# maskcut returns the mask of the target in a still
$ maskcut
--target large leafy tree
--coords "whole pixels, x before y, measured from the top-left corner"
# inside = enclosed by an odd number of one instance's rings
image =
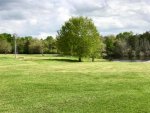
[[[65,23],[58,32],[57,40],[58,48],[62,53],[68,55],[77,56],[79,59],[79,61],[82,61],[82,57],[86,57],[89,56],[93,58],[93,60],[94,62],[94,58],[97,56],[97,52],[99,52],[101,45],[100,36],[94,24],[91,19],[90,19],[86,17],[73,17],[66,22]]]

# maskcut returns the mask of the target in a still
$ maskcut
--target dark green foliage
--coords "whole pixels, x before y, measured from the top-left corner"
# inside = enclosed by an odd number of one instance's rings
[[[115,47],[114,42],[115,44],[116,39],[114,35],[110,35],[105,37],[104,38],[104,42],[106,46],[105,50],[106,48],[106,53],[109,58],[113,57],[114,55],[114,51]]]
[[[11,34],[6,33],[2,33],[1,35],[0,33],[0,50],[1,48],[0,53],[10,53],[14,51],[12,51],[13,49],[12,50],[13,44],[13,36],[12,38]]]
[[[43,46],[41,41],[37,39],[36,39],[32,40],[32,41],[29,46],[29,53],[32,54],[42,54],[43,52]]]
[[[13,40],[13,36],[12,38],[11,34],[6,33],[2,33],[1,35],[0,33],[0,39],[6,40],[8,40],[6,41],[11,43]]]
[[[29,46],[32,40],[32,37],[30,36],[26,37],[24,39],[24,45],[23,49],[24,47],[24,52],[25,54],[29,54]]]
[[[8,40],[0,39],[0,53],[5,53],[6,54],[11,52],[12,48],[11,44],[8,42],[6,41]]]
[[[44,41],[43,39],[44,47],[45,47],[44,52],[47,53],[57,53],[56,41],[52,36],[48,36]]]
[[[150,59],[150,32],[146,32],[142,34],[138,34],[134,35],[133,34],[132,32],[125,32],[123,33],[119,33],[116,37],[108,36],[105,37],[104,42],[106,45],[106,53],[108,57],[118,58],[122,58],[126,57],[131,58],[140,58],[149,57]]]

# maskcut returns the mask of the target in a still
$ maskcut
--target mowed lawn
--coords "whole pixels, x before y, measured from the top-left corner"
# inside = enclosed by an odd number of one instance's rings
[[[74,60],[75,58],[60,57],[49,55],[42,56],[40,55],[19,55],[19,59],[15,60],[13,55],[0,55],[0,113],[150,113],[150,63],[148,62],[134,63],[136,62],[109,62],[104,60],[100,60],[96,62],[87,62],[87,61],[79,63]]]

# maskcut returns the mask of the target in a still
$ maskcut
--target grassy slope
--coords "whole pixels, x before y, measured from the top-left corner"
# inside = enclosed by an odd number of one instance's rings
[[[0,112],[9,113],[146,113],[150,112],[150,63],[138,63],[104,62],[84,62],[80,63],[67,60],[60,61],[61,57],[53,57],[47,56],[43,57],[38,55],[25,55],[16,60],[13,59],[13,56],[9,55],[0,55]]]

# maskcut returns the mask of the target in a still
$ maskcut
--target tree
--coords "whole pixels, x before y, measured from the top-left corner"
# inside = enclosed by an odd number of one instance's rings
[[[41,54],[43,49],[43,46],[41,41],[37,39],[33,39],[32,42],[31,44],[30,42],[29,49],[29,53],[34,54]]]
[[[13,41],[13,36],[12,38],[11,34],[6,33],[2,33],[1,35],[0,33],[0,39],[8,40],[6,41],[10,43]]]
[[[25,53],[25,39],[22,37],[21,37],[17,39],[17,50],[19,54],[21,54]]]
[[[127,39],[132,36],[133,36],[133,32],[129,31],[131,32],[126,32],[120,33],[115,37],[118,39]]]
[[[116,37],[113,35],[109,35],[104,37],[104,42],[106,46],[105,50],[106,48],[106,51],[107,57],[110,58],[114,57],[114,51],[115,47]]]
[[[5,53],[6,54],[11,52],[12,48],[10,43],[8,42],[6,41],[8,40],[0,40],[0,53]]]
[[[29,48],[30,50],[29,46],[31,45],[32,41],[32,36],[27,36],[26,38],[25,36],[25,41],[24,52],[25,54],[29,54],[30,52]]]
[[[57,50],[56,45],[56,38],[55,40],[52,36],[48,36],[44,41],[44,51],[47,53],[56,53],[56,48]]]
[[[127,44],[126,40],[122,39],[117,39],[115,42],[114,47],[115,45],[114,52],[114,56],[117,58],[124,57],[128,56],[128,48],[129,48]]]
[[[82,60],[82,57],[92,56],[93,60],[94,59],[97,52],[99,52],[100,46],[100,37],[98,32],[91,19],[90,19],[86,17],[73,17],[66,22],[65,23],[61,28],[59,32],[58,30],[57,42],[59,51],[66,55],[78,56],[77,57],[79,58],[79,62],[83,61]]]

